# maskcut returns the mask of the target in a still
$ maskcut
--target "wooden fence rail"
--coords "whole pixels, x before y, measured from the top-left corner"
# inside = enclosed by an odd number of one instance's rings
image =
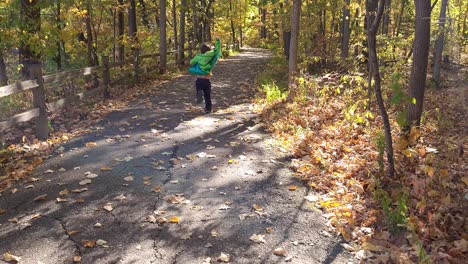
[[[132,64],[133,68],[132,73],[136,80],[140,72],[139,67],[141,60],[151,58],[159,57],[161,53],[139,55],[139,50],[133,50],[133,57],[127,60],[122,64],[115,63],[109,64],[109,56],[102,56],[102,66],[89,67],[42,76],[42,68],[40,64],[25,65],[27,80],[0,87],[0,98],[30,90],[33,92],[33,108],[13,116],[4,121],[0,121],[0,131],[10,128],[22,122],[26,122],[35,118],[36,132],[36,136],[40,139],[45,140],[48,136],[49,131],[48,122],[48,111],[52,112],[57,110],[72,103],[97,94],[101,92],[104,99],[108,99],[110,95],[109,89],[111,80],[110,69],[128,64]],[[103,82],[102,86],[60,99],[54,102],[46,103],[45,87],[50,87],[54,84],[61,84],[68,80],[90,75],[96,75],[101,74]],[[172,54],[178,52],[177,50],[167,52],[167,54]]]

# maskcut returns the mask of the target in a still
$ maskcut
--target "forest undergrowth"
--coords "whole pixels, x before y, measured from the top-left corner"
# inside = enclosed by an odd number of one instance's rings
[[[385,175],[384,142],[381,119],[373,96],[368,111],[367,77],[358,71],[345,73],[331,72],[312,76],[302,74],[297,80],[297,95],[293,102],[286,102],[287,70],[280,58],[274,58],[258,80],[259,92],[259,110],[267,127],[277,138],[280,144],[289,149],[293,156],[291,164],[297,177],[316,192],[316,196],[306,197],[312,208],[322,210],[328,220],[328,226],[347,241],[343,246],[364,262],[387,263],[461,263],[467,259],[468,247],[466,215],[468,195],[467,191],[466,160],[464,153],[466,146],[466,92],[468,83],[466,68],[455,65],[448,66],[444,88],[439,90],[428,89],[425,105],[426,111],[420,128],[412,128],[408,134],[401,130],[401,113],[405,83],[398,74],[388,73],[384,79],[384,91],[391,120],[397,174],[393,179]]]

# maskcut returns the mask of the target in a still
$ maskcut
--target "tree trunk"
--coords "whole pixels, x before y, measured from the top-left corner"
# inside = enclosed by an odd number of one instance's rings
[[[3,57],[3,53],[0,49],[0,86],[4,86],[8,84],[8,79],[6,69],[6,65]]]
[[[177,16],[176,12],[177,12],[176,0],[173,0],[172,5],[172,12],[173,24],[174,42],[174,50],[178,50],[178,40],[177,35],[178,37],[177,24]],[[178,53],[179,52],[175,52],[174,54],[175,56],[175,61],[177,61]]]
[[[234,14],[232,4],[232,0],[230,0],[229,3],[230,22],[231,30],[232,43],[235,49],[236,40],[236,36],[235,27],[233,19],[234,19]]]
[[[198,32],[199,28],[198,30],[199,24],[198,26],[197,8],[196,2],[195,0],[191,0],[192,6],[192,45],[197,46],[201,41],[202,40],[198,40],[197,36]],[[196,41],[197,40],[199,41]]]
[[[379,3],[377,14],[373,20],[369,21],[367,34],[368,48],[369,52],[370,70],[374,79],[374,87],[378,105],[381,116],[383,121],[385,137],[385,147],[387,155],[388,166],[387,170],[387,174],[391,177],[393,177],[395,173],[394,168],[394,162],[391,129],[389,120],[384,103],[382,95],[381,86],[381,80],[378,61],[376,46],[376,37],[378,29],[384,10],[385,0],[380,0]],[[373,8],[372,4],[368,4],[373,0],[368,0],[366,6],[370,8],[367,13],[372,12]]]
[[[302,1],[300,0],[293,0],[293,7],[291,19],[291,35],[289,57],[289,87],[290,91],[287,98],[289,102],[292,102],[296,94],[295,79],[297,72],[297,65],[298,47],[299,37],[300,21]]]
[[[439,29],[440,31],[435,44],[433,59],[434,61],[432,78],[437,88],[440,88],[440,83],[442,56],[445,34],[444,34],[446,18],[446,10],[448,2],[448,0],[442,0],[440,13],[439,20]]]
[[[130,40],[131,38],[133,48],[137,48],[136,47],[138,41],[137,36],[137,30],[136,11],[136,5],[135,0],[130,0],[130,4],[128,8],[128,29]]]
[[[87,60],[88,66],[96,66],[97,62],[95,61],[95,57],[93,53],[93,37],[91,21],[91,7],[90,0],[86,1],[86,8],[87,12],[85,20],[86,27],[87,41]]]
[[[415,20],[415,36],[413,46],[413,60],[410,80],[409,81],[409,95],[412,101],[408,105],[407,129],[408,128],[413,125],[419,126],[422,113],[427,72],[429,47],[430,43],[430,26],[431,4],[429,0],[415,0],[416,13]]]
[[[125,22],[123,9],[124,7],[124,0],[119,0],[119,4],[118,19],[118,42],[117,55],[117,59],[119,64],[123,64],[125,57],[124,50],[125,52],[125,47],[123,42],[124,38],[125,30]]]
[[[151,30],[151,26],[150,22],[148,18],[146,5],[144,1],[145,0],[139,0],[139,3],[141,7],[141,11],[142,21],[143,25],[147,27],[150,31]]]
[[[350,0],[345,0],[345,6],[343,7],[342,30],[341,54],[342,59],[343,58],[347,58],[349,54],[349,50],[350,30],[350,10],[349,8]]]
[[[59,71],[63,68],[62,67],[61,45],[62,47],[61,42],[60,36],[59,39],[56,43],[57,47],[57,51],[55,59],[57,66],[57,71]],[[56,1],[57,5],[57,9],[56,18],[57,28],[60,33],[62,29],[61,20],[61,0],[58,0]]]
[[[262,24],[261,31],[261,37],[262,39],[266,39],[267,37],[266,19],[266,17],[267,11],[263,6],[261,9],[261,20]]]
[[[391,0],[386,0],[384,13],[383,17],[382,32],[383,35],[388,35],[389,31],[390,17],[391,4]]]
[[[179,65],[183,65],[185,64],[184,60],[185,36],[185,18],[186,14],[187,0],[181,0],[180,20],[180,27],[179,38],[180,36],[178,55]]]
[[[399,36],[401,29],[403,17],[405,8],[408,0],[402,0],[401,7],[398,18],[399,18],[398,23],[394,36]]]
[[[166,0],[160,0],[160,39],[160,50],[159,48],[160,56],[160,73],[162,74],[166,72],[167,56],[166,32]]]

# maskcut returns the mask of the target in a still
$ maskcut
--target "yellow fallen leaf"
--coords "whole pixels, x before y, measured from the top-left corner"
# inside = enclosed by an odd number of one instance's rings
[[[111,167],[105,166],[103,167],[101,167],[100,170],[103,171],[110,171],[113,169]]]
[[[435,173],[435,169],[433,167],[429,166],[426,167],[426,172],[429,177],[431,178],[433,177]]]
[[[74,262],[76,263],[81,262],[82,257],[80,256],[74,256],[73,261]]]
[[[232,164],[234,161],[230,159],[229,161],[228,159],[228,164]]]
[[[95,147],[98,145],[94,142],[88,142],[84,145],[89,148]]]
[[[293,185],[294,186],[289,186],[288,190],[291,191],[296,191],[297,190],[297,186]]]
[[[180,222],[180,218],[176,216],[169,218],[169,222],[172,223],[179,223]]]
[[[21,259],[21,257],[16,256],[8,252],[5,252],[3,255],[4,260],[8,262],[14,262],[16,263],[20,261]]]
[[[253,208],[257,211],[263,211],[264,208],[260,205],[258,204],[253,204]]]
[[[70,236],[71,236],[76,234],[80,232],[76,230],[71,230],[66,233]]]

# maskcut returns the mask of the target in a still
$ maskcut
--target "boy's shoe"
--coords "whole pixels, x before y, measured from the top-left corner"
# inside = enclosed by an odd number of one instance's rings
[[[196,93],[196,100],[197,104],[201,104],[203,101],[203,90],[197,90]]]

